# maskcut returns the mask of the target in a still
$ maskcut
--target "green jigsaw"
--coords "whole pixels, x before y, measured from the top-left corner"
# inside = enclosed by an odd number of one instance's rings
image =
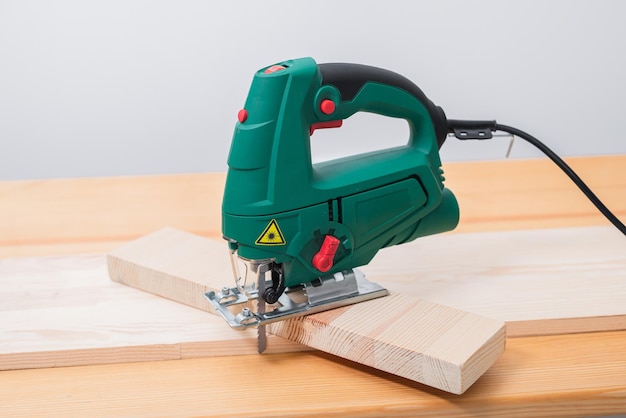
[[[228,170],[223,200],[222,230],[229,247],[236,286],[205,294],[207,298],[232,327],[240,329],[322,311],[387,295],[387,289],[369,281],[355,268],[368,264],[380,249],[408,242],[420,237],[455,229],[459,219],[459,208],[453,193],[444,186],[439,151],[448,134],[448,123],[442,109],[434,105],[414,83],[397,73],[364,65],[340,63],[318,64],[311,58],[300,58],[271,65],[256,72],[244,108],[239,112],[228,160]],[[410,136],[405,145],[312,164],[310,142],[315,129],[340,127],[343,121],[358,112],[370,112],[408,121]],[[257,312],[251,311],[248,301],[258,299]],[[243,307],[237,313],[235,305]]]

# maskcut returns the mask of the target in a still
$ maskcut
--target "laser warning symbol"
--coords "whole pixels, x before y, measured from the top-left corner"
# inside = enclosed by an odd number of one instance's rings
[[[260,245],[285,245],[286,242],[276,220],[272,219],[258,238],[255,242],[255,244]]]

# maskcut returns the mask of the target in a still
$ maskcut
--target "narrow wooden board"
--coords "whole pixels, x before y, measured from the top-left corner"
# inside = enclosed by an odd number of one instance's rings
[[[69,257],[45,257],[0,260],[0,366],[0,370],[176,359],[256,353],[256,330],[236,332],[227,327],[221,318],[127,287],[111,281],[107,278],[104,255],[84,255]],[[310,349],[277,336],[269,336],[268,354]],[[198,242],[206,244],[214,251],[224,250],[223,243],[200,238]],[[206,271],[221,279],[223,273],[230,279],[230,269],[211,269],[210,262]],[[195,301],[201,309],[208,309],[209,304],[201,297],[187,299]],[[188,265],[181,259],[177,259],[174,251],[171,260],[180,267]],[[184,288],[185,284],[177,289],[184,293],[204,290]],[[469,385],[467,378],[458,385]],[[197,239],[194,235],[182,234],[188,238]],[[158,254],[154,254],[153,262],[159,260]]]
[[[156,232],[126,244],[114,250],[107,255],[107,263],[109,274],[112,280],[144,291],[158,295],[195,308],[214,313],[212,306],[203,295],[210,290],[218,290],[225,286],[234,285],[233,273],[230,266],[228,249],[224,241],[206,238],[172,228],[165,228]]]
[[[344,358],[455,394],[462,394],[497,360],[504,350],[506,329],[502,322],[432,302],[392,292],[389,296],[305,317],[273,323],[268,326],[268,332]]]
[[[405,295],[392,294],[387,297],[296,319],[283,321],[268,326],[269,335],[277,335],[338,356],[456,394],[462,394],[494,363],[504,350],[505,338],[505,327],[503,322]],[[229,265],[223,242],[219,249],[214,241],[173,229],[164,229],[113,251],[107,257],[110,276],[113,280],[157,294],[202,309],[208,309],[202,295],[209,290],[218,290],[227,283],[226,276],[232,281],[232,273],[217,265],[223,252],[222,265]]]
[[[458,329],[454,327],[458,312],[470,311],[478,318],[490,315],[509,322],[518,336],[568,332],[626,329],[626,284],[623,279],[626,268],[626,241],[611,228],[597,227],[496,233],[440,235],[385,250],[370,265],[363,268],[371,278],[397,292],[386,298],[269,326],[270,332],[318,349],[452,392],[449,385],[465,390],[469,385],[463,381],[469,373],[458,366],[470,364],[473,352],[490,352],[484,334],[478,333],[479,347],[468,341],[469,328],[480,329],[479,321],[463,319]],[[214,241],[168,228],[143,238],[109,254],[109,266],[112,279],[180,301],[187,296],[178,293],[178,288],[203,294],[208,289],[219,289],[224,283],[213,278],[228,276],[228,269],[212,274],[210,265],[199,256],[218,249]],[[416,340],[407,327],[415,325],[422,332],[432,329],[440,330],[434,341],[446,341],[447,355],[460,361],[442,361],[436,349],[433,360],[416,341],[425,341],[435,347],[444,348],[423,335]],[[174,258],[158,256],[175,247]],[[454,313],[446,311],[445,303],[455,306]],[[430,302],[416,298],[416,294],[427,295]],[[429,370],[423,365],[431,360],[434,367]],[[407,367],[416,356],[419,364]],[[422,310],[433,315],[410,314]],[[386,355],[390,346],[394,346],[393,355]],[[453,353],[453,347],[461,347],[461,353]],[[396,360],[404,366],[393,366]],[[405,302],[400,296],[412,298]],[[207,306],[192,302],[197,307]]]
[[[248,354],[257,354],[256,331],[233,332],[218,317],[112,282],[107,276],[105,255],[83,255],[68,257],[51,257],[0,259],[0,370],[98,364]],[[298,351],[306,348],[285,339],[273,337],[270,352]]]
[[[524,231],[518,232],[437,236],[387,250],[379,255],[375,262],[365,268],[369,275],[391,289],[401,289],[390,297],[299,319],[270,325],[270,332],[319,349],[449,391],[451,384],[465,391],[463,379],[469,373],[454,366],[467,363],[472,349],[488,351],[483,345],[479,349],[474,345],[456,358],[464,358],[462,362],[443,362],[450,373],[442,373],[442,364],[436,356],[433,369],[440,372],[428,374],[423,362],[428,356],[419,344],[403,346],[399,341],[416,343],[407,328],[417,317],[425,321],[418,324],[418,330],[441,329],[442,325],[436,318],[448,318],[443,324],[455,324],[444,309],[433,316],[411,315],[412,310],[430,302],[414,298],[405,304],[400,301],[400,293],[405,296],[435,289],[460,306],[494,314],[515,324],[514,329],[521,335],[543,334],[557,331],[578,332],[603,329],[624,329],[626,322],[626,287],[623,279],[626,263],[623,237],[608,228],[576,228],[565,230]],[[109,266],[112,278],[181,301],[185,297],[176,291],[181,288],[201,294],[210,288],[219,289],[224,282],[210,282],[214,276],[198,255],[211,252],[209,240],[171,229],[161,231],[127,245],[109,255]],[[463,347],[470,333],[462,326],[461,331],[454,329],[446,347]],[[204,282],[191,280],[177,266],[183,264]],[[174,246],[176,256],[172,259],[157,256]],[[599,289],[600,299],[591,297],[590,289]],[[395,346],[393,355],[384,357],[388,346]],[[406,367],[417,354],[419,365]],[[133,270],[119,273],[122,266],[132,266]],[[505,298],[494,297],[494,289],[501,291]],[[432,305],[445,308],[444,302],[437,301]],[[443,331],[433,339],[446,339]],[[503,250],[511,251],[512,257],[503,256]],[[417,282],[426,284],[426,289],[413,285]],[[221,271],[217,277],[227,275],[229,271]],[[449,254],[458,257],[451,263]],[[397,359],[403,366],[393,366]],[[156,282],[149,277],[159,276]],[[446,354],[454,357],[450,349]]]

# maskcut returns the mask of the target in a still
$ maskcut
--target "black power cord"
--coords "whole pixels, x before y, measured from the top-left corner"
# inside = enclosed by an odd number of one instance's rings
[[[523,139],[533,145],[541,151],[557,165],[574,183],[596,207],[619,231],[626,235],[626,227],[602,202],[573,170],[570,166],[553,151],[543,143],[531,135],[519,129],[510,126],[499,124],[495,121],[448,120],[448,132],[454,134],[456,138],[461,140],[476,139],[480,140],[485,139],[490,139],[493,137],[492,132],[499,131],[503,131]]]

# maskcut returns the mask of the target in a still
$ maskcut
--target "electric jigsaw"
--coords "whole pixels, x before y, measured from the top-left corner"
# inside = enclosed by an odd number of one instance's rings
[[[239,112],[228,160],[228,170],[223,200],[222,231],[228,244],[236,286],[207,293],[206,297],[233,328],[241,329],[335,308],[387,295],[387,289],[369,281],[355,268],[368,264],[380,249],[456,228],[459,217],[458,204],[452,192],[444,187],[439,151],[448,133],[448,123],[442,109],[434,105],[414,83],[394,72],[364,65],[337,63],[318,65],[311,57],[280,62],[256,72],[244,108]],[[370,112],[407,121],[410,129],[409,141],[405,145],[312,164],[310,137],[316,129],[341,127],[343,121],[358,112]]]

